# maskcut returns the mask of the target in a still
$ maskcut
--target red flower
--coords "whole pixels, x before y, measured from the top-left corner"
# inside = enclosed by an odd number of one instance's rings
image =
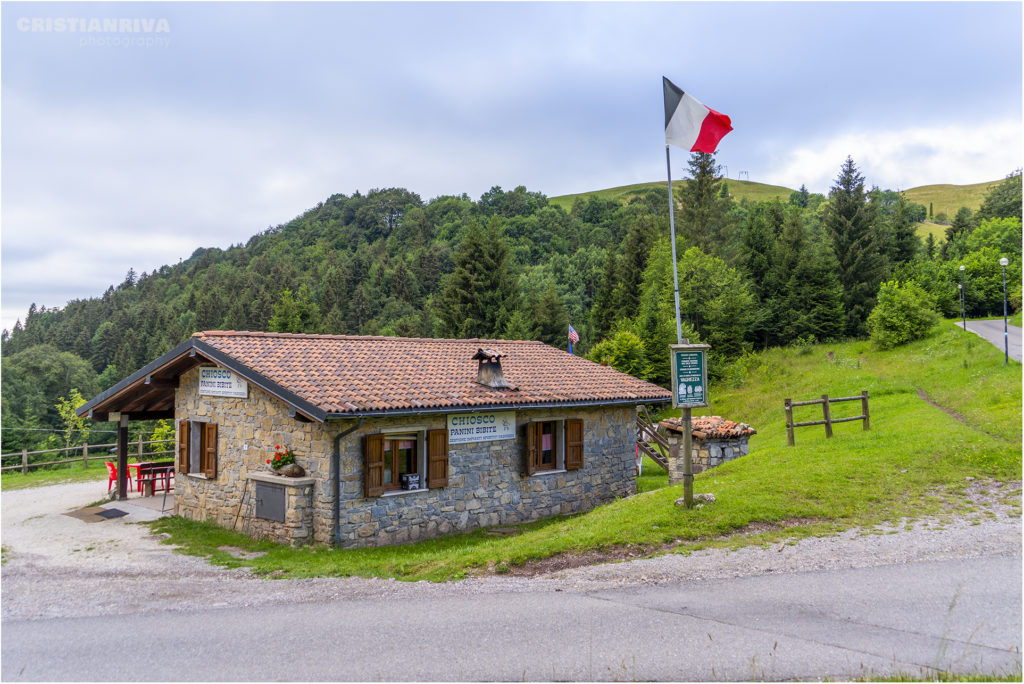
[[[281,456],[280,455],[276,455],[275,458],[275,460],[280,460]]]
[[[271,460],[269,459],[267,459],[266,463],[269,464],[271,463]]]

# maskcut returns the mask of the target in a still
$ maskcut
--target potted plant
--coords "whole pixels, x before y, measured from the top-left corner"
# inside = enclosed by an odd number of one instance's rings
[[[304,469],[295,462],[294,452],[289,448],[276,445],[274,454],[266,461],[269,467],[277,474],[289,477],[300,477],[305,474]]]

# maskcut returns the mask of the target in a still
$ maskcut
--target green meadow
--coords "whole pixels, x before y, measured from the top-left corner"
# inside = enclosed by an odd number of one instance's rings
[[[1004,364],[1001,351],[947,322],[940,323],[928,338],[890,351],[877,351],[864,341],[779,349],[743,357],[728,383],[711,383],[711,406],[694,412],[723,416],[755,426],[750,455],[695,476],[694,491],[713,493],[718,502],[687,510],[673,503],[682,495],[681,485],[667,486],[666,474],[648,460],[638,487],[640,494],[613,502],[583,514],[515,526],[514,533],[497,535],[481,530],[385,548],[339,550],[319,546],[296,549],[260,541],[205,523],[169,517],[151,523],[154,532],[168,534],[167,543],[225,566],[244,566],[269,577],[360,576],[442,581],[475,574],[511,572],[531,562],[563,554],[607,553],[609,557],[667,552],[684,553],[710,546],[734,547],[829,534],[845,529],[974,511],[964,493],[967,486],[999,487],[1015,516],[1020,514],[1021,444],[1021,364]],[[826,439],[822,427],[797,428],[795,447],[787,447],[783,400],[857,395],[864,389],[870,393],[871,427],[865,432],[858,421],[835,425],[833,439]],[[859,414],[860,402],[833,404],[833,418]],[[820,419],[820,406],[797,407],[796,421]],[[245,561],[230,555],[228,546],[264,554]]]

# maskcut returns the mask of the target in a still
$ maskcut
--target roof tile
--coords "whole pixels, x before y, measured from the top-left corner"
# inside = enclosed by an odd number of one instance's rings
[[[528,406],[532,404],[615,401],[624,400],[671,401],[670,391],[539,342],[498,340],[403,338],[372,336],[346,336],[224,331],[208,331],[194,334],[199,339],[332,415],[377,410],[428,409],[458,406]],[[476,382],[478,362],[472,358],[482,348],[502,356],[503,376],[517,391],[488,388]]]

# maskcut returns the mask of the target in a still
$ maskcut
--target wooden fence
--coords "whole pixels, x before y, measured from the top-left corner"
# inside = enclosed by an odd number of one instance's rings
[[[117,447],[116,443],[109,444],[86,444],[78,446],[36,451],[23,450],[19,452],[0,455],[0,463],[7,463],[11,460],[20,457],[19,462],[12,465],[0,465],[0,472],[19,470],[24,474],[28,473],[29,469],[44,466],[68,465],[79,462],[88,467],[89,460],[98,461],[115,461],[117,456],[109,451]],[[154,457],[173,455],[173,439],[149,441],[144,441],[141,436],[137,441],[133,441],[130,446],[135,448],[128,453],[129,458],[138,461],[150,460]],[[69,454],[73,454],[57,460],[43,461],[30,460],[29,456],[40,456],[46,454]],[[155,450],[146,450],[145,447],[153,445],[168,445],[171,449]],[[103,450],[98,453],[89,453],[96,450]]]
[[[795,428],[805,426],[824,425],[827,439],[832,437],[832,424],[859,420],[863,421],[863,430],[868,431],[870,426],[869,401],[869,394],[866,390],[858,396],[838,398],[829,398],[827,394],[823,394],[820,399],[796,402],[787,397],[784,401],[786,414],[787,442],[789,446],[795,446]],[[842,418],[831,418],[830,403],[853,401],[861,401],[862,407],[862,415]],[[823,420],[795,423],[793,419],[793,407],[821,404],[823,412]]]

